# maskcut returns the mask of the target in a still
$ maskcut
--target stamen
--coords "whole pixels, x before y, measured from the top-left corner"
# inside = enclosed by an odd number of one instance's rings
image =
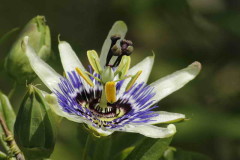
[[[126,88],[126,92],[127,91],[131,88],[138,78],[142,72],[142,70],[141,70],[137,72],[132,78],[128,84]]]
[[[90,63],[94,71],[98,73],[99,74],[103,73],[102,72],[102,69],[100,63],[100,61],[98,55],[95,50],[89,50],[91,51],[87,51],[87,56]]]
[[[118,73],[121,80],[127,73],[130,67],[131,60],[130,56],[123,56],[123,57],[120,63],[118,68],[117,69],[115,73],[116,76]]]
[[[121,52],[121,53],[117,59],[116,60],[114,64],[113,63],[113,67],[117,67],[120,63],[122,59],[122,58],[124,55],[129,56],[130,56],[134,49],[132,45],[133,45],[132,41],[124,39],[125,40],[121,40],[120,45],[121,46],[121,50],[119,49]],[[116,51],[116,47],[114,46],[113,50],[114,48]]]
[[[107,102],[112,103],[116,102],[117,98],[116,100],[116,83],[114,81],[110,81],[106,83],[105,86],[105,90]]]
[[[124,55],[125,55],[129,56],[133,51],[133,45],[132,41],[128,40],[124,40],[126,39],[122,40],[120,43],[123,56]]]
[[[101,79],[100,79],[97,77],[96,77],[92,74],[88,72],[85,72],[85,73],[93,78],[101,83],[102,83]]]
[[[75,68],[77,72],[89,85],[93,87],[94,85],[92,81],[88,76],[88,75],[83,72],[80,68]]]
[[[120,56],[122,53],[121,49],[115,44],[111,49],[113,55],[116,56]]]
[[[66,77],[66,72],[63,72],[63,77],[67,78]]]

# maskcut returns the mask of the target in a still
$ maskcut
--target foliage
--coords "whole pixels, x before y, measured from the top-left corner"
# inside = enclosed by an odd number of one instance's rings
[[[134,64],[147,55],[151,55],[151,49],[156,53],[156,61],[149,81],[153,81],[192,61],[197,60],[203,63],[203,71],[198,79],[190,84],[185,88],[159,103],[161,110],[169,110],[186,114],[189,119],[186,123],[178,124],[176,136],[172,138],[171,146],[177,146],[171,157],[161,157],[165,160],[190,160],[207,159],[232,160],[239,159],[239,149],[240,133],[239,129],[240,121],[239,97],[240,89],[238,84],[240,80],[239,45],[240,37],[239,4],[238,0],[214,0],[208,1],[194,0],[190,1],[182,0],[145,0],[141,1],[131,0],[112,1],[108,0],[98,1],[73,1],[55,0],[44,3],[40,1],[7,1],[1,0],[0,11],[1,24],[0,33],[0,87],[3,93],[8,93],[14,81],[7,76],[3,68],[4,60],[8,54],[12,45],[16,39],[15,35],[17,32],[9,32],[12,28],[24,26],[31,18],[40,13],[45,15],[52,32],[52,49],[55,54],[50,61],[51,65],[62,73],[57,48],[57,37],[61,32],[61,39],[71,42],[82,60],[86,61],[85,50],[94,48],[100,50],[105,35],[114,21],[120,19],[127,22],[129,30],[129,37],[133,40],[135,50],[132,60]],[[89,152],[90,158],[108,159],[112,158],[118,160],[136,156],[142,157],[144,153],[133,155],[147,149],[154,149],[159,140],[148,139],[151,143],[146,141],[144,137],[136,134],[116,133],[110,139],[102,140],[93,140]],[[58,140],[51,158],[59,160],[64,159],[74,160],[81,159],[88,134],[80,125],[63,120],[58,133]],[[26,87],[23,85],[19,85],[10,100],[16,113],[19,109]],[[12,113],[11,116],[3,117],[7,120],[12,121],[9,127],[10,131],[15,117]],[[140,143],[145,141],[149,148],[142,145],[145,149],[140,149]],[[208,155],[207,157],[194,152],[198,152]],[[33,84],[38,84],[40,80],[35,80]],[[3,158],[8,152],[4,150]],[[162,150],[156,154],[162,155]],[[3,36],[6,32],[10,33]],[[17,66],[14,71],[18,70]]]

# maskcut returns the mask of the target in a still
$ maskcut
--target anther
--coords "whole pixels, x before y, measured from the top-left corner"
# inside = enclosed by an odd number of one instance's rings
[[[80,76],[91,86],[93,87],[94,85],[92,81],[88,76],[87,74],[83,72],[80,68],[75,68],[75,69]]]
[[[141,74],[142,72],[142,70],[141,70],[137,72],[132,78],[128,84],[126,88],[126,91],[128,91],[134,84]]]
[[[112,103],[116,102],[116,83],[114,81],[110,81],[105,84],[105,88],[106,98],[108,103]]]
[[[117,51],[121,53],[120,55],[116,60],[113,65],[115,67],[117,67],[119,65],[122,58],[122,56],[127,55],[125,56],[130,56],[134,49],[132,45],[133,45],[132,41],[124,39],[122,40],[121,40],[120,44],[121,48],[121,52],[119,51]],[[116,49],[115,47],[114,49]]]
[[[129,56],[133,51],[133,45],[132,41],[128,40],[124,40],[126,39],[122,40],[120,43],[123,56],[124,55],[125,55]]]
[[[120,56],[122,53],[121,49],[115,44],[111,49],[113,55],[116,56]]]
[[[131,55],[131,54],[133,51],[134,50],[133,46],[128,46],[125,53],[127,56]]]

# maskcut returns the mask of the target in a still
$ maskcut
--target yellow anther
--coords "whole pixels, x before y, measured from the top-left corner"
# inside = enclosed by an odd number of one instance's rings
[[[119,74],[120,79],[124,77],[127,73],[130,67],[131,60],[130,56],[125,56],[125,54],[122,58],[122,59],[116,71],[115,70],[115,75]]]
[[[126,91],[128,91],[134,84],[142,72],[142,70],[141,70],[137,72],[132,78],[128,84],[126,88]]]
[[[92,81],[87,74],[86,74],[79,68],[75,68],[77,72],[89,85],[93,87],[94,85]]]
[[[94,50],[89,50],[91,51],[87,51],[87,56],[90,63],[94,71],[98,73],[99,74],[103,73],[102,72],[102,69],[100,63],[99,57],[96,51]]]
[[[114,81],[110,81],[106,83],[105,86],[105,91],[107,102],[112,103],[116,102],[117,98],[116,100],[116,83]]]
[[[66,77],[66,72],[63,72],[63,77],[67,78]]]

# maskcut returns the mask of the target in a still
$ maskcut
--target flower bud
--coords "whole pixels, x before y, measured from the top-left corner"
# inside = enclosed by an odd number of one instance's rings
[[[44,100],[43,94],[40,90],[33,86],[29,85],[28,91],[23,100],[20,107],[16,120],[14,128],[15,134],[15,138],[18,145],[21,150],[27,158],[32,160],[39,159],[49,158],[54,149],[55,141],[56,137],[55,118],[52,112],[47,104]]]
[[[5,68],[9,75],[19,83],[24,83],[27,81],[25,80],[31,81],[36,77],[35,74],[32,69],[22,47],[22,41],[25,36],[29,36],[29,42],[30,44],[34,49],[38,55],[40,57],[44,60],[46,60],[50,57],[51,51],[51,43],[50,32],[49,28],[45,23],[45,18],[42,16],[36,16],[36,17],[29,21],[23,29],[20,34],[18,38],[13,45],[5,61]]]

